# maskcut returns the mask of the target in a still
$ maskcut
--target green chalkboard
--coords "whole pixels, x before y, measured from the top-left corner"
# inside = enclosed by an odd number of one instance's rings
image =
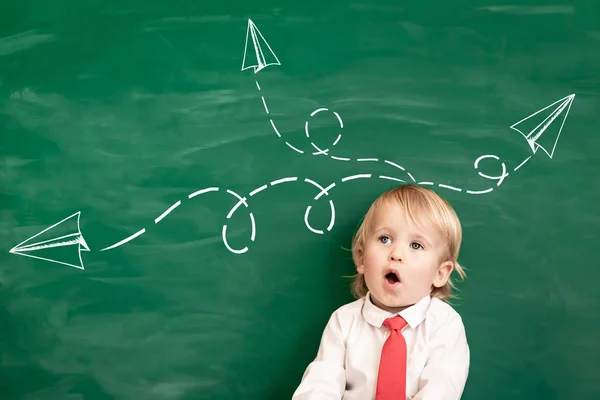
[[[331,312],[351,299],[348,278],[354,271],[349,251],[352,235],[365,210],[380,192],[407,181],[433,188],[453,204],[463,223],[464,242],[459,260],[468,271],[454,305],[463,317],[473,358],[463,399],[576,399],[599,398],[600,306],[597,260],[600,193],[598,115],[600,108],[600,4],[594,1],[546,2],[435,1],[431,2],[254,1],[5,1],[0,6],[0,396],[4,399],[290,399],[306,366],[315,356],[321,333]]]

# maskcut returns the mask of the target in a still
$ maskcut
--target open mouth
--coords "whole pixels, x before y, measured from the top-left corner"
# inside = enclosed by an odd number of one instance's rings
[[[393,285],[400,282],[400,279],[398,274],[397,271],[393,270],[390,270],[385,274],[385,278],[388,283]]]

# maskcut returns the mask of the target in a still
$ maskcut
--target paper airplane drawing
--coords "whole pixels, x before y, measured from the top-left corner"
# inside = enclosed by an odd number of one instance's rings
[[[90,251],[90,250],[81,233],[79,224],[80,212],[76,213],[43,230],[12,248],[10,253],[43,260],[73,267],[84,270],[83,263],[81,257],[81,251]],[[72,248],[76,246],[76,251]]]
[[[242,67],[242,71],[253,67],[255,74],[270,65],[281,65],[277,57],[254,23],[249,18],[248,23],[247,32]],[[251,43],[249,43],[249,36],[251,39]]]
[[[575,94],[571,94],[547,106],[531,115],[512,125],[510,128],[516,130],[524,136],[533,152],[535,154],[537,150],[541,148],[550,158],[552,158],[563,127],[571,107]]]

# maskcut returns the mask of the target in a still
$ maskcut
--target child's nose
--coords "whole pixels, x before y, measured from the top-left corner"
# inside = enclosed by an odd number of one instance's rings
[[[397,262],[402,261],[402,256],[399,250],[395,249],[390,254],[390,261],[392,261]]]

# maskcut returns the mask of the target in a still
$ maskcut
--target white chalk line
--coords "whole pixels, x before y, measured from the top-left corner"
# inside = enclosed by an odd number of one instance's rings
[[[333,227],[335,218],[335,209],[334,205],[333,200],[330,199],[329,201],[331,213],[331,218],[330,223],[327,228],[328,232],[329,230],[330,232]]]
[[[359,174],[357,175],[349,176],[342,178],[342,182],[345,182],[351,180],[365,178],[370,178],[371,176],[371,174]]]
[[[225,190],[239,200],[232,208],[227,215],[227,219],[230,219],[233,214],[242,204],[247,208],[248,204],[245,197],[242,197],[235,192],[229,189]],[[110,250],[120,246],[138,237],[147,231],[143,228],[134,234],[112,245],[102,249],[100,251]],[[249,249],[245,247],[242,249],[235,249],[228,245],[226,234],[227,230],[227,225],[225,223],[222,230],[222,236],[225,246],[232,252],[238,254],[243,253]],[[155,219],[155,224],[159,222],[167,216],[172,211],[181,204],[181,201],[177,201],[164,212],[159,217]],[[196,191],[188,195],[188,198],[192,198],[202,194],[220,190],[216,187],[211,187]],[[256,226],[254,216],[250,211],[249,215],[251,222],[251,227],[252,231],[251,236],[251,240],[254,241],[256,236]],[[253,195],[266,187],[266,185],[258,190],[253,191]]]
[[[316,155],[323,154],[327,155],[329,151],[329,149],[323,149],[325,150],[320,149],[317,145],[312,142],[310,144],[318,151],[311,154]]]
[[[462,189],[452,186],[443,184],[439,184],[437,185],[441,188],[444,188],[455,191],[461,192],[462,190]]]
[[[334,160],[343,161],[351,161],[351,158],[329,155],[330,149],[322,149],[313,142],[311,140],[310,144],[318,151],[312,153],[312,155],[327,155]],[[406,171],[405,168],[391,161],[385,160],[385,162],[407,173],[408,176],[413,182],[417,182],[411,173]],[[284,141],[287,146],[299,154],[305,154],[305,152],[292,144],[288,141]],[[321,112],[330,111],[327,107],[319,107],[309,114],[312,117]],[[341,130],[344,127],[343,120],[337,111],[332,111],[338,122]],[[268,119],[274,131],[278,137],[282,137],[276,126],[275,122],[271,119]],[[380,160],[376,158],[358,158],[357,161],[362,162],[368,161],[373,162],[377,162]],[[310,139],[309,126],[309,122],[307,119],[304,126],[306,137]],[[269,110],[264,96],[260,95],[266,114],[269,115]],[[335,146],[340,140],[342,136],[340,132],[331,146]],[[255,80],[258,90],[261,90],[258,80]]]
[[[273,128],[273,129],[277,135],[277,136],[281,138],[281,135],[277,129],[273,120],[271,119],[269,119],[270,122]]]
[[[227,240],[227,225],[223,225],[222,232],[223,241],[228,250],[236,254],[242,254],[249,250],[247,246],[240,249],[236,249],[230,246]],[[227,190],[230,193],[238,198],[238,201],[228,214],[227,218],[229,219],[242,203],[247,206],[246,198],[239,195],[233,191]],[[309,178],[305,178],[304,181],[311,184],[320,190],[320,194],[316,196],[324,194],[322,193],[328,194],[328,190],[335,185],[335,183],[324,189],[321,185]],[[284,183],[299,181],[299,177],[285,177],[270,182],[271,187]],[[314,229],[308,221],[309,214],[312,206],[308,206],[305,213],[305,224],[309,230],[318,234],[322,234],[323,230]],[[329,231],[333,228],[335,220],[335,207],[333,202],[331,199],[328,204],[330,204],[331,216],[327,229]],[[250,213],[251,222],[252,226],[251,241],[254,241],[256,236],[256,226],[253,213]],[[250,192],[250,197],[266,189],[269,185],[265,184],[255,189]]]
[[[308,221],[308,217],[310,213],[312,206],[309,205],[306,209],[304,219],[305,224],[310,231],[317,234],[321,234],[325,233],[321,230],[318,230],[311,227]]]
[[[225,190],[230,194],[234,196],[240,201],[245,202],[245,200],[247,199],[243,198],[235,192],[229,189]],[[247,207],[247,204],[246,205]]]
[[[385,179],[395,181],[403,183],[407,181],[398,178],[392,177],[382,175],[378,178]]]
[[[475,194],[475,195],[488,193],[494,190],[492,189],[494,188],[488,188],[488,189],[480,191],[475,191],[469,190],[465,191],[469,194]]]
[[[296,177],[286,177],[288,178],[284,178],[276,180],[271,182],[271,186],[275,186],[275,185],[287,182],[290,182],[297,181],[298,178]]]
[[[268,186],[269,185],[265,184],[261,186],[249,193],[249,196],[253,196],[258,193],[262,191],[263,190],[265,190]]]
[[[343,122],[340,116],[337,112],[333,111],[334,114],[337,118],[340,124],[340,126],[343,130],[344,125],[343,127]]]
[[[481,190],[467,190],[454,186],[446,184],[435,184],[434,182],[430,181],[417,182],[413,175],[405,169],[407,168],[389,160],[383,160],[385,163],[403,171],[407,174],[411,181],[419,185],[426,186],[438,186],[439,188],[446,189],[457,192],[463,192],[476,195],[489,193],[494,190],[492,188]],[[479,175],[485,178],[493,180],[498,180],[497,187],[501,184],[503,179],[508,175],[505,170],[505,164],[502,162],[503,171],[503,175],[499,177],[485,175],[478,170]],[[396,181],[402,183],[407,183],[405,180],[389,176],[381,175],[378,178]],[[357,158],[356,162],[379,162],[379,158]],[[475,162],[475,166],[477,167],[480,160],[485,157],[492,157],[498,160],[500,159],[496,156],[491,155],[489,156],[485,155],[478,158]],[[333,156],[330,157],[333,159],[347,161],[351,161],[351,158],[344,158]],[[353,177],[347,177],[344,179],[348,180],[353,179]],[[521,165],[525,163],[530,157],[521,164]],[[516,171],[520,166],[515,169]]]
[[[521,163],[515,168],[514,167],[514,171],[516,171],[528,161],[533,157],[531,156],[528,157]]]
[[[241,249],[235,249],[230,246],[227,240],[227,226],[225,223],[222,228],[222,239],[224,244],[229,251],[236,254],[242,254],[249,250],[247,246]]]
[[[55,238],[40,242],[30,245],[18,248],[18,252],[22,252],[33,251],[47,248],[60,247],[67,246],[80,243],[79,236],[80,238],[80,233],[73,233],[57,238]],[[75,239],[68,240],[62,241],[58,241],[68,237],[75,237]]]
[[[146,228],[144,228],[124,239],[114,244],[104,248],[99,251],[109,250],[120,246],[136,238],[146,232]],[[219,190],[219,187],[209,187],[190,193],[187,197],[190,199],[195,197],[199,195]],[[181,199],[171,206],[158,217],[154,221],[156,225],[159,222],[164,218],[177,207],[181,204]]]
[[[405,168],[393,162],[388,160],[384,160],[384,162],[397,168],[403,171],[405,171]]]
[[[311,117],[315,115],[319,112],[324,111],[328,111],[328,109],[326,108],[321,108],[317,109],[310,114]]]
[[[334,186],[335,188],[336,183],[335,182],[333,183],[327,187],[323,189],[323,191],[318,194],[315,198],[315,200],[318,200],[323,194],[328,195],[329,190],[331,190]]]
[[[248,205],[246,197],[241,196],[235,192],[229,189],[225,190],[239,200],[232,208],[227,215],[226,219],[230,219],[234,212],[243,204],[248,209]],[[222,228],[222,236],[223,242],[227,249],[231,252],[237,254],[242,254],[249,250],[247,246],[241,249],[235,249],[230,246],[227,240],[227,224],[224,224]],[[253,242],[256,234],[256,226],[254,217],[252,213],[249,213],[251,224],[251,230],[252,232],[251,239]]]
[[[190,199],[198,195],[205,193],[214,191],[218,191],[220,189],[217,187],[209,187],[211,188],[202,189],[192,193],[187,197]]]
[[[329,191],[336,186],[335,181],[325,188],[315,181],[307,177],[303,181],[312,185],[319,189],[319,193],[315,196],[314,200],[318,200],[322,195],[329,195]],[[305,226],[312,232],[316,234],[324,234],[324,230],[315,228],[310,224],[309,219],[312,208],[310,204],[306,209],[304,215]],[[235,249],[230,246],[226,238],[227,232],[227,225],[224,225],[222,232],[224,244],[230,251],[236,254],[242,254],[249,250],[247,246],[240,249]],[[235,196],[239,200],[228,214],[229,219],[242,204],[247,205],[246,198],[241,196],[234,192],[228,190],[228,192]],[[332,199],[329,200],[330,210],[330,220],[326,230],[331,231],[335,224],[335,205]],[[359,179],[364,179],[371,178],[373,174],[356,174],[341,178],[341,183]],[[284,183],[299,181],[299,177],[285,177],[270,182],[271,187]],[[254,216],[250,213],[252,225],[252,231],[251,240],[254,241],[256,234]],[[250,196],[265,190],[269,186],[265,184],[255,189],[250,192]],[[381,175],[380,178],[400,181],[400,179]]]
[[[24,256],[49,262],[54,263],[60,264],[84,270],[83,264],[79,265],[60,261],[45,257],[35,256],[25,252],[14,251],[13,254],[21,255]],[[81,254],[79,256],[81,262]]]
[[[100,250],[101,251],[109,250],[120,246],[132,240],[141,235],[145,232],[145,228],[144,228],[132,235],[112,245],[107,247]]]
[[[239,201],[232,207],[227,215],[226,219],[230,219],[234,212],[238,209],[241,204],[243,204],[247,207],[246,208],[248,207],[246,202],[245,201],[245,197],[244,200],[241,200]]]
[[[309,178],[305,178],[304,181],[313,185],[320,189],[322,191],[324,191],[324,188],[318,184],[318,183],[314,181]]]
[[[476,194],[474,195],[490,193],[493,189],[492,187],[484,190],[467,190],[454,186],[446,184],[436,184],[431,181],[418,182],[412,174],[406,170],[406,168],[390,160],[383,160],[383,162],[405,172],[412,182],[424,186],[438,186],[439,188],[446,189],[457,192],[464,192],[468,194]],[[499,177],[486,175],[478,171],[479,175],[487,179],[493,180],[497,180],[497,186],[500,186],[503,180],[508,174],[505,170],[505,164],[502,162],[503,171],[503,175]],[[379,178],[391,180],[406,184],[408,181],[390,176],[380,175]],[[356,162],[379,162],[379,158],[357,158]],[[477,168],[480,160],[486,157],[496,158],[496,160],[500,160],[496,155],[485,155],[478,158],[475,162],[475,167]],[[352,159],[343,157],[331,156],[329,158],[340,161],[352,161]],[[529,157],[520,165],[515,170],[515,171],[527,161],[532,157]]]
[[[299,177],[290,176],[274,180],[268,184],[264,184],[249,192],[249,198],[265,190],[270,186],[273,187],[285,183],[295,182],[299,181]],[[329,196],[332,189],[336,186],[336,181],[325,187],[315,181],[307,177],[302,180],[316,187],[320,191],[314,198],[315,201],[319,200],[323,195]],[[226,218],[230,219],[240,206],[249,207],[246,197],[242,196],[230,189],[226,189],[226,192],[235,197],[238,201],[229,211]],[[229,251],[235,254],[243,254],[249,250],[248,246],[238,249],[232,247],[229,243],[227,237],[228,224],[224,224],[222,228],[222,235],[223,243]],[[131,241],[145,233],[146,229],[144,228],[116,243],[100,250],[101,251],[113,249]],[[316,234],[324,234],[324,230],[320,229],[316,229],[310,225],[309,219],[312,206],[308,205],[304,215],[304,221],[307,228],[312,232]],[[341,183],[347,182],[360,179],[368,179],[373,177],[373,174],[366,173],[346,176],[341,178]],[[181,199],[168,208],[154,220],[156,224],[165,218],[176,208],[181,205]],[[332,199],[329,200],[330,210],[330,220],[326,230],[331,232],[335,223],[335,205]],[[188,196],[189,199],[193,198],[202,194],[219,191],[219,187],[209,187],[192,192]],[[251,232],[250,239],[253,243],[256,238],[256,221],[253,213],[249,211],[249,216],[251,224]],[[383,175],[380,175],[376,178],[400,182],[406,182],[406,181],[395,177]],[[460,192],[463,190],[454,186],[442,184],[437,184],[438,187]],[[477,195],[491,192],[493,188],[479,191],[467,190],[466,193]],[[434,182],[419,182],[420,185],[434,185]],[[32,250],[37,250],[32,244],[31,248],[24,248],[23,251]],[[360,159],[363,161],[379,161],[376,159]],[[64,245],[73,244],[74,241],[65,241]],[[40,248],[44,246],[41,242],[37,244]],[[52,241],[56,242],[56,238]]]
[[[66,246],[74,244],[79,243],[79,237],[82,235],[78,232],[74,232],[76,233],[67,234],[59,237],[46,240],[29,244],[24,246],[17,246],[18,251],[22,252],[36,250],[45,248],[52,247]],[[59,242],[60,240],[65,239],[72,237],[77,238],[72,240],[64,241]]]
[[[238,249],[233,248],[229,243],[227,239],[227,225],[225,224],[222,228],[222,235],[223,243],[229,251],[235,254],[242,254],[248,251],[248,246]],[[247,199],[230,190],[226,191],[236,197],[238,201],[228,214],[226,219],[230,219],[237,209],[243,204],[248,208]],[[271,187],[284,183],[299,181],[299,177],[285,177],[270,182]],[[326,193],[334,185],[330,185],[329,188],[324,188],[319,184],[309,178],[305,178],[304,181],[311,184],[320,190],[320,194]],[[322,230],[315,229],[308,223],[308,218],[312,206],[308,206],[305,215],[305,223],[308,229],[315,233],[323,233]],[[333,228],[335,219],[335,207],[333,202],[331,199],[330,202],[331,218],[327,230],[329,231]],[[256,235],[256,225],[253,213],[251,211],[249,214],[251,221],[252,232],[251,235],[251,241],[255,241]],[[250,192],[249,196],[252,196],[268,188],[268,184],[265,184],[255,189]]]
[[[413,175],[402,166],[395,162],[388,160],[383,160],[383,162],[403,171],[413,183],[420,185],[435,186],[440,188],[458,192],[464,192],[468,194],[483,194],[492,192],[493,188],[482,190],[467,190],[454,186],[446,184],[436,184],[432,182],[418,182]],[[351,158],[332,155],[330,154],[330,149],[322,149],[311,140],[310,144],[317,152],[306,152],[316,156],[321,155],[325,155],[334,160],[339,161],[354,161]],[[335,116],[339,123],[340,129],[344,127],[343,120],[337,111],[332,111],[325,107],[319,107],[310,113],[310,118],[321,112],[331,111]],[[498,187],[508,175],[505,171],[505,166],[503,162],[502,164],[504,171],[502,175],[498,177],[486,175],[479,171],[478,174],[484,178],[497,181]],[[494,155],[482,155],[475,161],[474,166],[476,170],[480,161],[485,158],[493,158],[499,162],[500,158]],[[298,148],[293,145],[288,141],[284,141],[287,146],[299,154],[305,154],[305,151]],[[379,162],[379,158],[356,158],[355,161],[360,162]],[[392,180],[406,184],[406,180],[383,175],[378,176],[383,179]],[[306,138],[310,138],[309,121],[306,120],[304,126]],[[273,129],[278,137],[282,137],[273,120],[269,119]],[[270,114],[265,99],[261,94],[261,98],[266,114]],[[331,146],[336,146],[342,137],[340,132]],[[513,170],[516,171],[532,157],[529,157]],[[357,177],[346,177],[347,180],[358,179]],[[259,83],[256,81],[257,89],[261,90]],[[317,198],[326,193],[320,192]]]
[[[256,236],[256,226],[253,213],[251,211],[249,215],[251,219],[252,228],[251,237],[251,241],[254,241]]]
[[[155,220],[155,224],[157,224],[159,222],[177,207],[181,204],[181,200],[179,200],[171,206],[158,217]]]
[[[286,146],[287,145],[294,150],[299,153],[301,154],[305,153],[302,150],[298,149],[289,143],[290,142],[285,141]]]

